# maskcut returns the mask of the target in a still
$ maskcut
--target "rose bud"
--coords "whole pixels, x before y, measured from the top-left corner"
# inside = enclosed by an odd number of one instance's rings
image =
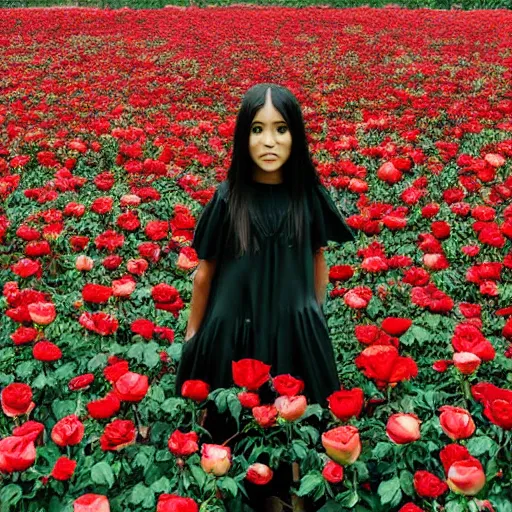
[[[202,445],[201,452],[201,466],[206,473],[212,473],[216,476],[223,476],[229,471],[231,464],[231,450],[229,447],[213,444],[205,444]]]
[[[35,404],[32,400],[32,391],[29,385],[22,383],[11,383],[4,388],[1,393],[1,404],[3,412],[10,417],[16,417],[20,415],[29,414],[35,406]]]
[[[187,433],[183,433],[179,430],[175,430],[171,435],[168,441],[168,447],[171,453],[173,453],[175,456],[182,457],[190,455],[198,451],[198,437],[197,433],[193,431]]]
[[[277,417],[278,411],[274,405],[264,405],[262,406],[253,407],[252,412],[254,417],[256,421],[262,428],[266,428],[275,425]]]
[[[463,408],[448,406],[443,406],[439,409],[441,412],[439,419],[441,427],[445,434],[453,440],[464,439],[469,437],[475,432],[475,424],[469,412]]]
[[[307,408],[307,401],[305,395],[294,396],[290,396],[284,395],[279,397],[275,400],[274,404],[279,414],[279,416],[288,421],[295,421],[303,416]]]
[[[109,503],[107,497],[103,495],[93,494],[85,494],[78,498],[73,502],[73,512],[110,512]]]
[[[68,389],[71,391],[83,390],[88,389],[94,380],[94,374],[89,373],[87,374],[83,374],[75,377],[70,380],[68,384]]]
[[[344,464],[349,465],[356,461],[360,454],[361,450],[361,444],[358,429],[354,426],[348,425],[346,426],[341,426],[330,430],[322,434],[322,443],[329,457],[340,464]]]
[[[10,436],[0,440],[0,472],[10,473],[20,471],[24,471],[35,463],[36,451],[33,440],[28,436],[20,437],[14,436]]]
[[[453,362],[456,368],[463,374],[469,375],[475,372],[478,368],[480,366],[481,360],[477,355],[471,352],[458,352],[453,355]]]
[[[251,409],[260,405],[260,398],[258,394],[253,392],[238,392],[237,396],[242,406],[242,407]]]
[[[198,512],[199,508],[196,502],[192,498],[184,497],[172,494],[161,494],[158,499],[157,507],[156,512]]]
[[[267,465],[260,463],[254,463],[248,467],[246,475],[246,479],[250,482],[256,485],[266,485],[272,479],[273,475],[273,471]]]
[[[56,462],[51,472],[51,476],[57,480],[64,481],[69,480],[73,476],[77,463],[77,462],[66,457],[62,455]]]
[[[406,444],[420,439],[420,424],[421,422],[417,416],[413,414],[398,413],[390,416],[386,426],[386,434],[395,444]]]
[[[56,314],[55,307],[53,303],[47,302],[35,302],[27,306],[30,317],[33,322],[40,325],[47,325],[54,321]]]
[[[54,426],[51,433],[51,438],[57,445],[62,447],[76,445],[80,443],[84,435],[84,425],[78,418],[76,415],[72,414],[65,417],[58,421]]]
[[[93,259],[85,255],[81,255],[76,257],[75,264],[75,268],[80,271],[89,271],[93,268],[94,264],[94,263]]]
[[[482,466],[478,460],[473,458],[468,460],[455,461],[450,467],[448,471],[447,480],[448,485],[453,492],[470,496],[476,495],[484,486],[486,482],[486,478]]]
[[[342,481],[344,476],[344,467],[333,461],[329,460],[325,465],[322,471],[322,474],[326,481],[334,484],[338,483]]]
[[[210,390],[210,386],[205,382],[201,380],[188,380],[183,383],[181,390],[182,397],[188,398],[197,402],[201,402],[207,399]]]

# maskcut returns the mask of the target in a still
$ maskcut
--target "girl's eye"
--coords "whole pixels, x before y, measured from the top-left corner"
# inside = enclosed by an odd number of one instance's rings
[[[279,134],[280,133],[286,133],[286,132],[288,129],[288,127],[284,125],[282,125],[278,127]],[[262,133],[259,131],[255,131],[257,130],[261,130],[261,127],[257,126],[256,126],[252,128],[252,132],[255,133]]]

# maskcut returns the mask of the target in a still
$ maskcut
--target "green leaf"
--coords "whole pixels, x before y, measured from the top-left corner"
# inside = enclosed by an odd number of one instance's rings
[[[0,491],[0,507],[1,512],[7,512],[11,510],[11,506],[13,506],[17,504],[21,498],[23,493],[21,488],[17,485],[13,484],[6,484]]]
[[[415,492],[413,481],[413,474],[406,470],[403,470],[400,474],[400,486],[404,493],[408,495],[409,496],[414,496]]]
[[[91,470],[91,477],[94,482],[99,485],[105,485],[111,488],[114,482],[114,476],[112,470],[110,466],[107,462],[102,461],[94,465]]]
[[[340,508],[340,504],[334,500],[330,500],[324,504],[318,511],[319,512],[339,512]]]
[[[191,465],[189,466],[192,476],[197,483],[200,489],[201,488],[203,487],[206,481],[206,474],[202,468],[203,467],[201,467],[197,465]]]
[[[218,479],[217,484],[220,489],[225,491],[234,498],[237,494],[238,488],[236,482],[233,478],[229,477],[223,477]]]
[[[400,486],[400,479],[396,476],[390,480],[385,481],[381,482],[378,488],[378,493],[381,499],[382,505],[388,504],[392,507],[396,506],[400,503],[402,496],[402,492]]]
[[[341,494],[342,498],[340,501],[340,505],[341,505],[348,508],[352,508],[358,503],[359,499],[358,493],[352,490],[348,490]]]
[[[142,483],[138,483],[132,490],[129,500],[130,504],[138,505],[144,502],[152,496],[154,496],[153,491]]]
[[[313,405],[308,405],[306,410],[304,414],[298,421],[301,421],[310,417],[311,416],[316,416],[319,420],[321,419],[323,415],[323,411],[322,407],[318,404],[311,404]]]
[[[388,442],[378,442],[372,452],[373,455],[376,459],[381,460],[385,458],[388,454],[392,452],[393,448],[392,444]]]
[[[238,428],[239,428],[239,418],[242,410],[242,406],[237,396],[234,392],[230,392],[230,393],[227,397],[227,404],[231,414],[235,420]]]
[[[64,417],[74,413],[76,409],[76,404],[74,400],[54,400],[51,405],[52,410],[56,418],[59,420]]]
[[[299,496],[306,496],[311,494],[319,487],[325,485],[325,481],[321,473],[317,471],[306,474],[301,480],[300,487],[296,494]]]
[[[495,456],[499,448],[498,444],[489,437],[487,436],[481,436],[477,437],[474,437],[468,440],[466,447],[473,456],[477,457],[486,453],[489,453],[490,457]]]
[[[88,372],[92,372],[98,368],[106,366],[107,360],[108,359],[106,354],[100,353],[90,359],[87,365]]]

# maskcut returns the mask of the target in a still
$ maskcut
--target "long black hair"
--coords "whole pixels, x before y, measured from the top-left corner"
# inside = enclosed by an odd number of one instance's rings
[[[249,249],[250,229],[250,188],[254,163],[250,155],[249,148],[250,126],[258,110],[264,106],[266,92],[270,87],[272,104],[280,113],[286,122],[291,133],[292,144],[290,156],[282,167],[283,183],[291,198],[287,223],[293,221],[296,239],[302,244],[304,216],[304,198],[307,191],[317,184],[321,184],[317,171],[312,162],[307,142],[304,122],[300,106],[295,96],[285,87],[271,83],[261,83],[253,86],[245,94],[237,116],[234,136],[232,160],[227,175],[229,185],[228,200],[228,208],[231,230],[234,234],[240,256]]]

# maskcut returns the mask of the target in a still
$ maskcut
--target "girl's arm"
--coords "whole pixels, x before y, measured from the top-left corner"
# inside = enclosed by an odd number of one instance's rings
[[[328,279],[329,271],[325,259],[323,252],[326,248],[322,247],[314,254],[314,273],[315,291],[317,302],[321,307],[325,299],[325,295],[329,278]]]
[[[190,312],[185,337],[185,342],[196,333],[200,326],[203,319],[208,301],[212,280],[215,273],[216,265],[216,261],[212,260],[199,260],[199,264],[193,275],[193,288],[191,300]]]

